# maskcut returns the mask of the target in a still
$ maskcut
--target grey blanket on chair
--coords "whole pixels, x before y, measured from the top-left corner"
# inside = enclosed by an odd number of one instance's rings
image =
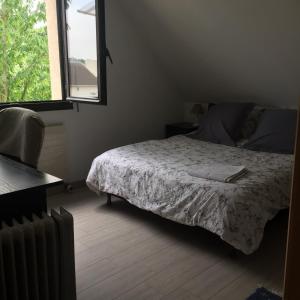
[[[22,108],[8,108],[0,111],[0,153],[6,155],[16,158],[22,162],[35,167],[37,164],[43,142],[44,132],[44,124],[41,118],[36,112]]]

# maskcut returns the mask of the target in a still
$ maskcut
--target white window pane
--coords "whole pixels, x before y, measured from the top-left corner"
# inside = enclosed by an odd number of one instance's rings
[[[97,50],[96,31],[95,8],[95,1],[85,0],[72,0],[68,2],[66,14],[67,20],[68,54],[69,70],[70,92],[70,97],[98,98],[97,73]]]

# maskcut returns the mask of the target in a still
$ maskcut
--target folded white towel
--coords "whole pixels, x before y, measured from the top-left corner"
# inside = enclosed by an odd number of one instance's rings
[[[198,165],[190,166],[187,172],[190,176],[202,178],[212,180],[228,183],[233,182],[247,173],[247,169],[243,166],[234,166],[218,164],[215,164],[211,165]]]

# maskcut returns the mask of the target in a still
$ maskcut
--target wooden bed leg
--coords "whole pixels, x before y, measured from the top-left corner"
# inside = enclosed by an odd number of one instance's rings
[[[107,192],[107,205],[110,206],[111,206],[112,203],[111,198],[111,194],[108,194]]]

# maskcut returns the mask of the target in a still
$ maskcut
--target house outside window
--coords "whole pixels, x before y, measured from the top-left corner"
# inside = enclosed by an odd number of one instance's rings
[[[97,79],[97,67],[96,69],[97,64],[96,60],[83,60],[69,59],[69,66],[71,82],[70,87],[70,93],[73,97],[80,98],[97,98],[98,94]]]

